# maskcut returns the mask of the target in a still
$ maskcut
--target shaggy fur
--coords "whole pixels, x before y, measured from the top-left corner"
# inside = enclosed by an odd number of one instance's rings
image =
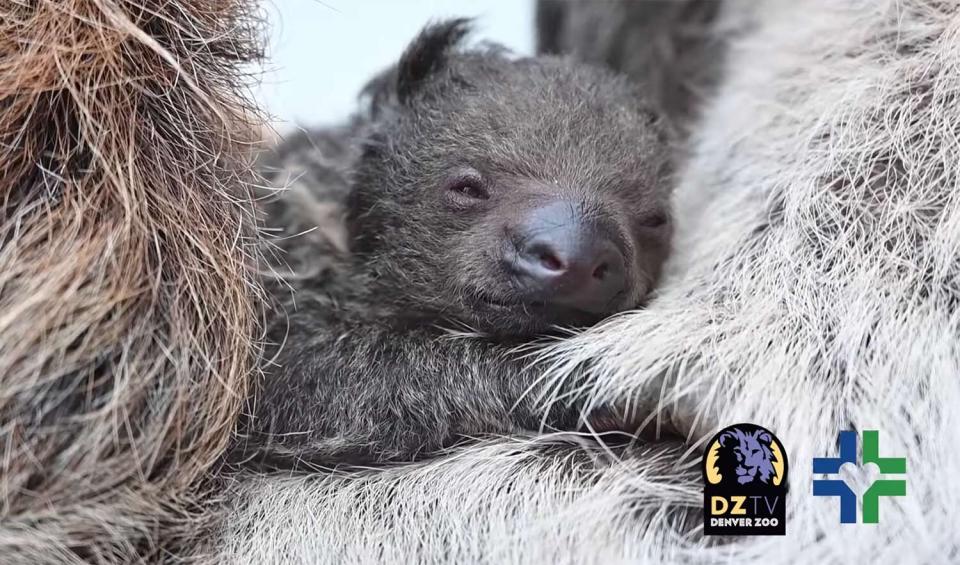
[[[268,338],[278,348],[254,393],[233,458],[284,464],[409,460],[470,437],[550,428],[574,429],[580,411],[560,404],[548,415],[540,415],[535,384],[538,375],[520,348],[562,324],[587,326],[613,313],[636,308],[649,291],[662,265],[671,229],[666,210],[670,189],[668,148],[660,121],[629,83],[612,72],[554,57],[511,58],[495,47],[468,49],[461,44],[470,22],[451,19],[428,27],[413,41],[396,66],[372,85],[373,111],[356,117],[352,128],[295,136],[266,167],[274,179],[283,180],[280,167],[308,166],[304,176],[270,209],[299,228],[305,186],[325,187],[328,203],[343,196],[340,167],[329,163],[353,158],[347,201],[350,254],[331,255],[314,234],[285,241],[295,260],[316,256],[306,273],[271,281],[269,287],[281,306],[270,314]],[[510,262],[527,239],[551,242],[556,232],[608,244],[610,262],[622,286],[590,310],[580,302],[560,303],[563,288],[542,290],[525,280]],[[338,135],[353,138],[357,151],[335,142]],[[474,330],[478,335],[455,334],[449,328]]]
[[[248,3],[229,0],[120,1],[106,0],[10,0],[0,3],[0,290],[0,563],[113,563],[160,559],[181,533],[188,532],[198,484],[224,449],[245,394],[257,333],[256,282],[249,272],[251,226],[247,192],[252,116],[239,92],[245,64],[258,54]]]
[[[688,434],[687,450],[663,444],[619,454],[619,460],[585,459],[588,448],[511,439],[465,449],[435,461],[349,475],[242,478],[233,485],[234,506],[220,523],[219,542],[207,556],[231,562],[405,562],[664,562],[955,562],[960,556],[956,527],[960,496],[955,470],[960,467],[960,378],[960,192],[960,104],[960,10],[954,2],[929,0],[725,2],[721,19],[744,31],[730,42],[726,72],[695,130],[675,201],[679,238],[660,296],[644,311],[628,314],[558,345],[542,358],[556,384],[585,362],[591,367],[592,385],[581,391],[588,402],[623,402]],[[791,461],[787,537],[705,539],[696,532],[702,485],[691,473],[704,432],[745,419],[766,426],[782,439]],[[882,454],[908,458],[907,497],[882,499],[880,525],[838,525],[837,500],[811,497],[810,460],[834,452],[838,430],[879,428]]]

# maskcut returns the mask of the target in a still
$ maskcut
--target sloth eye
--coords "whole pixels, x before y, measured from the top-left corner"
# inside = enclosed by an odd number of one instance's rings
[[[489,193],[484,186],[482,179],[479,174],[474,171],[467,171],[450,178],[446,184],[446,192],[450,194],[458,200],[486,200],[490,197]]]
[[[470,198],[481,200],[485,200],[489,198],[488,193],[482,187],[470,182],[462,182],[464,183],[459,183],[452,187],[451,190],[457,193]]]

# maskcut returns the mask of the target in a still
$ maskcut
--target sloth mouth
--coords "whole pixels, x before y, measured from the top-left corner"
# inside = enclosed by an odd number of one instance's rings
[[[551,303],[544,300],[526,300],[518,298],[506,297],[479,290],[474,293],[473,307],[477,311],[494,313],[499,318],[511,318],[518,321],[520,325],[544,329],[550,326],[562,326],[566,325],[583,326],[593,325],[608,315],[590,312],[566,305]]]
[[[477,302],[493,306],[505,308],[519,308],[523,307],[542,308],[547,306],[546,301],[527,301],[514,298],[510,298],[493,295],[483,291],[478,291],[476,295]]]
[[[627,308],[618,309],[614,306],[625,300],[626,292],[622,291],[618,293],[610,300],[607,308],[602,312],[589,311],[565,304],[552,302],[545,300],[536,300],[508,297],[492,294],[480,289],[474,291],[474,303],[486,306],[490,306],[501,309],[521,309],[530,310],[535,313],[546,314],[554,313],[561,315],[567,314],[586,318],[603,319]]]

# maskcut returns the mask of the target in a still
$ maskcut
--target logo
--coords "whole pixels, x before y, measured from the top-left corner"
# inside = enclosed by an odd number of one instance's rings
[[[840,497],[840,520],[842,524],[856,523],[857,494],[841,479],[819,479],[813,481],[813,496]],[[906,480],[879,479],[872,482],[869,488],[863,493],[862,516],[863,523],[874,524],[879,523],[879,498],[887,496],[906,496]],[[853,431],[840,431],[839,436],[839,456],[834,458],[813,458],[813,474],[839,474],[843,465],[849,463],[856,466],[857,452],[857,434]],[[882,474],[906,474],[906,458],[880,458],[879,453],[879,434],[877,430],[864,430],[862,458],[864,465],[874,463]]]
[[[784,535],[788,463],[782,444],[769,430],[753,424],[743,423],[724,428],[712,438],[702,463],[704,482],[704,535]]]

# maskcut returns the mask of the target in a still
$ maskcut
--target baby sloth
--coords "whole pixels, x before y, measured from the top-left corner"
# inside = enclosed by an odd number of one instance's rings
[[[669,162],[665,132],[657,115],[625,80],[607,71],[552,57],[511,59],[498,47],[468,50],[458,47],[469,28],[467,20],[454,20],[427,27],[408,48],[395,68],[371,83],[372,111],[361,135],[346,206],[351,253],[333,279],[293,284],[296,291],[272,324],[271,340],[282,345],[253,399],[239,450],[246,456],[275,463],[305,461],[317,463],[408,460],[471,436],[577,426],[579,407],[556,404],[544,414],[537,402],[538,370],[515,353],[516,347],[563,327],[584,327],[641,304],[655,283],[669,246],[670,224],[667,210]],[[449,329],[470,330],[471,337],[453,337]],[[290,294],[287,286],[277,291],[278,300]]]

